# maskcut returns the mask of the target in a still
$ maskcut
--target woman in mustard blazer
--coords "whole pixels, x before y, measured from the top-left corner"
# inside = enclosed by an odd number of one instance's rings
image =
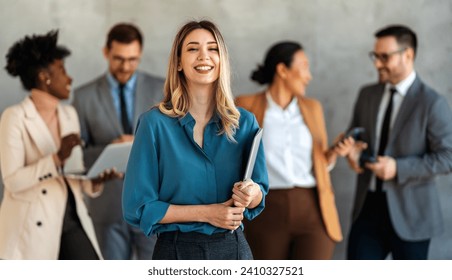
[[[264,129],[263,140],[270,184],[270,190],[267,196],[265,211],[252,222],[246,223],[245,232],[251,248],[256,259],[330,259],[334,251],[335,243],[343,240],[329,173],[335,163],[337,155],[346,156],[353,143],[353,139],[346,139],[328,149],[326,128],[321,104],[316,100],[305,97],[306,88],[312,78],[309,68],[309,62],[300,44],[293,42],[282,42],[275,45],[268,51],[264,65],[253,72],[252,79],[261,84],[268,84],[268,88],[262,92],[237,98],[236,104],[254,113],[258,122]]]
[[[56,45],[58,32],[50,32],[46,35],[26,37],[13,45],[8,52],[6,70],[13,76],[20,76],[23,86],[31,93],[21,103],[7,108],[2,115],[0,122],[0,152],[1,170],[4,186],[4,196],[0,208],[0,259],[101,259],[102,257],[91,220],[83,201],[83,193],[93,196],[101,194],[103,181],[119,175],[115,172],[109,172],[93,180],[67,179],[63,173],[65,163],[79,156],[78,162],[82,162],[80,144],[78,118],[75,109],[59,102],[69,97],[72,79],[65,71],[63,59],[69,54],[69,50]]]

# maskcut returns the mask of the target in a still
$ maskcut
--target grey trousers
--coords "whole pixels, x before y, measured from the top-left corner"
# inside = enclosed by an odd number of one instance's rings
[[[253,258],[250,248],[241,229],[237,229],[232,233],[229,231],[222,233],[217,233],[210,235],[194,232],[190,232],[186,233],[178,231],[167,232],[158,234],[157,241],[154,250],[153,259],[156,260],[252,260]]]
[[[139,228],[136,228],[129,225],[124,221],[121,221],[116,223],[112,223],[107,225],[95,224],[95,227],[98,239],[103,255],[106,260],[128,260],[132,259],[145,260],[150,260],[152,257],[154,247],[156,240],[155,234],[149,237],[144,235]]]

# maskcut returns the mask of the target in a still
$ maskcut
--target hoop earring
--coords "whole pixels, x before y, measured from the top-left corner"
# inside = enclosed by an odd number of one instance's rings
[[[49,79],[46,80],[46,85],[50,85],[51,84],[51,80]]]

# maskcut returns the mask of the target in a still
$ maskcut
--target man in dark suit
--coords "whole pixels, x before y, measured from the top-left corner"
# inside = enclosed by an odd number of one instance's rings
[[[430,241],[432,237],[441,233],[443,229],[443,224],[435,178],[439,174],[446,174],[452,170],[452,116],[447,100],[423,82],[414,70],[417,41],[415,33],[406,26],[394,25],[382,29],[375,34],[376,38],[374,51],[369,54],[379,75],[379,83],[363,87],[356,102],[350,127],[363,127],[367,130],[362,136],[363,142],[357,143],[355,152],[350,154],[349,163],[358,173],[356,194],[354,204],[352,225],[348,243],[348,259],[384,259],[391,253],[393,259],[427,259]]]
[[[135,25],[121,23],[114,26],[108,34],[104,54],[109,66],[107,73],[75,90],[73,104],[79,115],[81,126],[81,135],[86,145],[84,150],[85,164],[88,169],[108,144],[133,141],[133,131],[138,119],[139,115],[149,109],[163,98],[163,79],[154,77],[137,70],[141,58],[143,43],[142,35]],[[130,226],[123,219],[121,201],[123,180],[116,180],[104,188],[103,194],[99,197],[89,201],[89,208],[96,230],[101,248],[105,259],[129,259],[133,257],[140,259],[151,259],[155,242],[155,237],[147,237],[137,229]]]

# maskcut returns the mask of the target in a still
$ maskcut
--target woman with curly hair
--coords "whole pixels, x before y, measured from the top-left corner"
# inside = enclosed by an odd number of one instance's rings
[[[7,60],[6,71],[14,77],[19,76],[23,86],[30,94],[19,104],[7,108],[2,115],[0,122],[0,153],[1,169],[4,185],[4,196],[0,209],[0,259],[102,259],[92,223],[83,200],[83,192],[92,196],[100,194],[104,181],[121,175],[114,171],[106,171],[96,178],[91,180],[71,179],[64,176],[64,164],[77,157],[81,157],[78,117],[74,108],[59,102],[68,99],[71,88],[72,79],[66,72],[63,59],[70,54],[68,49],[57,45],[58,31],[52,31],[44,35],[27,36],[14,44],[6,55]]]

